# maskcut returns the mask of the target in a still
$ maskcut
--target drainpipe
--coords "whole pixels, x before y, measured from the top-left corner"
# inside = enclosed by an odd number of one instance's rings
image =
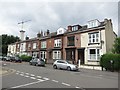
[[[102,42],[101,33],[101,29],[100,31],[100,47],[102,50]]]

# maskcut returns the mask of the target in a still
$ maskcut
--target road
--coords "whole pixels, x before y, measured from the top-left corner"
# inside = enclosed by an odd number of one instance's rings
[[[32,66],[28,64],[30,63],[24,63],[26,62],[20,63],[13,63],[9,62],[9,64],[3,67],[8,68],[13,70],[13,72],[2,76],[2,88],[118,88],[118,73],[114,72],[99,71],[93,70],[80,69],[80,71],[79,72],[71,71],[61,70],[57,70],[52,68],[52,65],[46,65],[46,67]]]

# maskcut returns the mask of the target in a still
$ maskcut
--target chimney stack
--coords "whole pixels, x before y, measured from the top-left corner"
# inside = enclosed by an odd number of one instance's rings
[[[24,39],[24,35],[25,31],[21,30],[20,33],[20,38],[22,42]]]
[[[25,39],[28,40],[29,38],[27,35]]]
[[[69,25],[68,28],[68,32],[71,32],[72,30],[72,26]]]
[[[38,39],[39,38],[41,37],[41,33],[39,32],[37,35]]]
[[[50,32],[47,28],[47,34],[48,36]]]

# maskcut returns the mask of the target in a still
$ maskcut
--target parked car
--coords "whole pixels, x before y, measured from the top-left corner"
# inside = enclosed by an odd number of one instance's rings
[[[14,60],[14,62],[20,62],[21,64],[22,60],[18,57],[15,57]]]
[[[0,60],[3,60],[3,56],[0,56]]]
[[[3,56],[0,56],[0,60],[4,59],[3,58]]]
[[[56,69],[65,69],[69,71],[73,70],[78,71],[78,66],[73,64],[72,64],[66,60],[56,60],[53,64],[53,68]]]
[[[40,59],[38,62],[38,58],[32,58],[34,59],[30,60],[29,64],[31,65],[38,66],[45,66],[45,60],[44,59]]]
[[[5,61],[6,61],[7,57],[8,56],[2,56],[2,60]]]
[[[11,61],[11,57],[9,56],[7,56],[6,59],[6,61]]]

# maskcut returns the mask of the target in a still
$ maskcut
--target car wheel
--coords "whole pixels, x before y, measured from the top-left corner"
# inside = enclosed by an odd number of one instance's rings
[[[71,68],[69,67],[66,68],[68,69],[66,70],[71,71]]]
[[[57,66],[55,65],[52,67],[55,69],[57,69]]]

